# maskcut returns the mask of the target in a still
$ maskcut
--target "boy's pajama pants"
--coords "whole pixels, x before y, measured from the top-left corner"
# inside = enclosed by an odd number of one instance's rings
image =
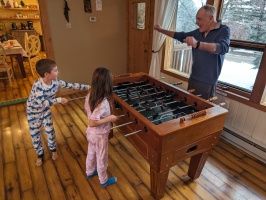
[[[108,178],[107,172],[108,162],[108,134],[99,135],[91,134],[87,134],[87,139],[89,143],[88,147],[88,151],[86,161],[86,174],[89,175],[93,174],[93,173],[97,166],[98,175],[100,182],[100,184],[103,184],[107,182]]]
[[[30,132],[34,148],[38,156],[43,156],[44,152],[43,146],[41,138],[41,127],[43,123],[45,131],[48,141],[48,146],[51,151],[55,151],[56,148],[55,133],[53,126],[52,120],[52,116],[50,108],[46,108],[43,112],[40,113],[36,110],[27,110],[27,115]]]

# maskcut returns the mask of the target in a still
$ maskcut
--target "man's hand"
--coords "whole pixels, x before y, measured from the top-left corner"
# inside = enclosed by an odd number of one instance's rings
[[[192,36],[190,36],[186,37],[183,41],[186,43],[187,43],[188,46],[192,46],[192,48],[196,48],[197,44],[197,40]]]
[[[68,101],[68,99],[62,97],[61,99],[61,103],[64,104],[66,104]]]
[[[157,30],[159,33],[161,29],[161,26],[159,25],[154,25],[154,30]]]

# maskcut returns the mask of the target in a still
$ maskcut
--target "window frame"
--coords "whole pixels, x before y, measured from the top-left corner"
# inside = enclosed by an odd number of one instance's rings
[[[218,81],[217,88],[217,93],[221,93],[229,98],[237,101],[244,104],[266,112],[266,106],[260,104],[266,85],[266,76],[263,75],[266,74],[266,43],[260,43],[244,41],[236,40],[230,40],[230,47],[234,47],[241,48],[249,50],[253,50],[262,51],[263,53],[261,61],[255,81],[253,89],[251,93],[246,92],[235,88],[225,84],[223,84]],[[176,73],[170,71],[164,68],[164,63],[166,43],[165,41],[162,50],[162,59],[161,72],[187,82],[188,78]],[[216,1],[212,0],[207,0],[205,4],[210,4],[215,6],[217,10],[217,18],[219,18],[221,13],[223,0]]]

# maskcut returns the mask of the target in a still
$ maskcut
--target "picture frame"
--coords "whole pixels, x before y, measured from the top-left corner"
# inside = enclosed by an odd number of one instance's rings
[[[84,0],[84,11],[88,13],[92,13],[91,2],[91,0]]]

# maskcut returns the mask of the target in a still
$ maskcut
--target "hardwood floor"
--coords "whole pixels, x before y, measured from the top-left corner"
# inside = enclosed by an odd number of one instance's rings
[[[59,159],[54,162],[51,158],[51,154],[48,150],[46,135],[42,130],[42,137],[45,147],[45,156],[43,166],[35,167],[36,154],[32,145],[25,110],[25,103],[16,104],[0,107],[0,199],[23,199],[27,200],[36,199],[52,199],[56,200],[73,199],[103,199],[127,199],[153,199],[150,192],[150,184],[149,165],[131,144],[122,134],[115,130],[114,136],[109,143],[109,158],[108,175],[118,177],[117,184],[101,189],[97,175],[90,179],[85,179],[85,162],[88,143],[85,136],[85,132],[87,124],[87,119],[84,109],[84,98],[69,102],[66,106],[59,104],[51,107],[58,146]],[[186,174],[188,168],[189,158],[171,168],[169,174],[164,199],[193,199],[227,199],[246,200],[266,199],[266,165],[248,155],[224,141],[220,140],[218,144],[211,152],[199,178],[193,181]],[[20,80],[15,93],[8,90],[1,94],[1,99],[7,99],[17,93],[17,97],[28,96],[33,77]],[[85,96],[85,91],[65,96],[70,99]]]

